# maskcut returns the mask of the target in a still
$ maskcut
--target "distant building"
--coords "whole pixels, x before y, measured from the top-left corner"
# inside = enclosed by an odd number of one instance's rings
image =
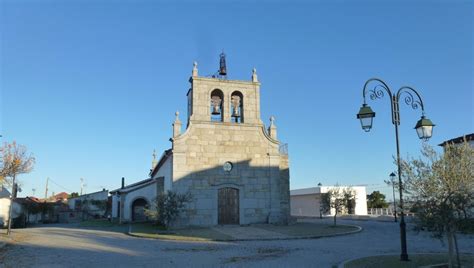
[[[88,214],[86,218],[93,217],[104,217],[107,212],[108,200],[109,192],[105,189],[100,191],[82,195],[77,197],[70,198],[68,201],[68,206],[70,211],[78,212],[80,211]]]
[[[291,206],[291,216],[308,216],[313,217],[323,215],[334,215],[334,210],[329,214],[321,213],[321,194],[326,193],[331,189],[338,187],[342,189],[347,186],[319,186],[315,187],[307,188],[302,189],[290,190]],[[365,186],[350,186],[355,192],[355,206],[354,215],[367,215],[367,211],[366,188]]]
[[[13,226],[23,227],[27,224],[30,223],[34,224],[42,221],[42,217],[41,213],[34,211],[29,210],[33,204],[43,203],[40,200],[34,197],[27,197],[25,198],[17,198],[13,201],[12,222]],[[6,227],[8,223],[11,202],[10,197],[10,192],[5,188],[1,185],[0,192],[0,227]]]
[[[69,195],[69,194],[65,192],[61,192],[59,193],[54,195],[47,200],[50,202],[56,202],[60,201],[61,202],[67,202]]]
[[[9,214],[11,201],[10,200],[10,192],[5,188],[3,186],[0,186],[0,227],[6,227],[8,223]],[[14,208],[13,212],[17,211],[19,209],[15,208]]]
[[[43,214],[39,208],[39,206],[43,206],[49,203],[45,203],[39,199],[35,197],[30,197],[28,196],[24,198],[15,198],[14,203],[21,205],[21,212],[24,216],[24,220],[25,224],[35,224],[39,223],[43,221]]]
[[[468,142],[470,146],[474,148],[474,133],[470,133],[472,134],[468,134],[458,137],[445,141],[442,143],[438,145],[444,147],[445,147],[446,144],[459,144],[464,142],[464,141]]]

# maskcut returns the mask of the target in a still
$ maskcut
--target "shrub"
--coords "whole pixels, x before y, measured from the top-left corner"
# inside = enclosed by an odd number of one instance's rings
[[[191,202],[192,198],[191,194],[188,192],[184,194],[180,194],[172,191],[166,191],[168,192],[159,195],[154,201],[155,205],[154,209],[146,209],[145,212],[148,217],[156,219],[158,224],[168,228],[173,221],[177,218],[184,207],[186,203]]]

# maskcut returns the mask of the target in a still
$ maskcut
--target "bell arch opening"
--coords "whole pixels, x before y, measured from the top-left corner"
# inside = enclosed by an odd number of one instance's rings
[[[222,91],[218,89],[214,89],[211,93],[210,100],[210,117],[211,121],[216,122],[223,122],[223,118],[224,96]]]
[[[231,116],[232,120],[230,121],[237,123],[243,123],[244,121],[244,99],[243,94],[239,91],[234,91],[231,95]]]

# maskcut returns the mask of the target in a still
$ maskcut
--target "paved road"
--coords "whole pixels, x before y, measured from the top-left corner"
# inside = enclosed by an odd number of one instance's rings
[[[340,220],[341,223],[361,225],[365,230],[360,233],[344,236],[316,239],[296,240],[258,241],[234,242],[178,242],[136,238],[119,233],[59,226],[15,230],[15,243],[0,251],[0,267],[140,267],[219,267],[223,266],[240,267],[331,267],[347,259],[377,254],[399,253],[399,226],[391,222],[373,222]],[[428,233],[416,234],[409,230],[408,235],[409,253],[447,251],[445,247],[437,240],[430,238]],[[474,236],[462,236],[459,240],[460,249],[466,253],[474,253]]]

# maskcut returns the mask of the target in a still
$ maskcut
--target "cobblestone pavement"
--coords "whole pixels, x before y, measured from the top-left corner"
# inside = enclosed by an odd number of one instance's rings
[[[220,267],[224,266],[241,267],[332,267],[347,259],[379,254],[399,254],[399,226],[392,222],[380,222],[340,220],[339,223],[360,225],[365,230],[351,235],[316,239],[261,241],[224,242],[185,242],[156,240],[131,237],[121,233],[87,229],[80,229],[62,225],[15,230],[14,235],[15,242],[0,251],[0,267]],[[446,247],[426,233],[417,234],[409,230],[408,235],[409,253],[446,251]],[[459,246],[462,252],[469,253],[474,252],[474,236],[459,236]]]

